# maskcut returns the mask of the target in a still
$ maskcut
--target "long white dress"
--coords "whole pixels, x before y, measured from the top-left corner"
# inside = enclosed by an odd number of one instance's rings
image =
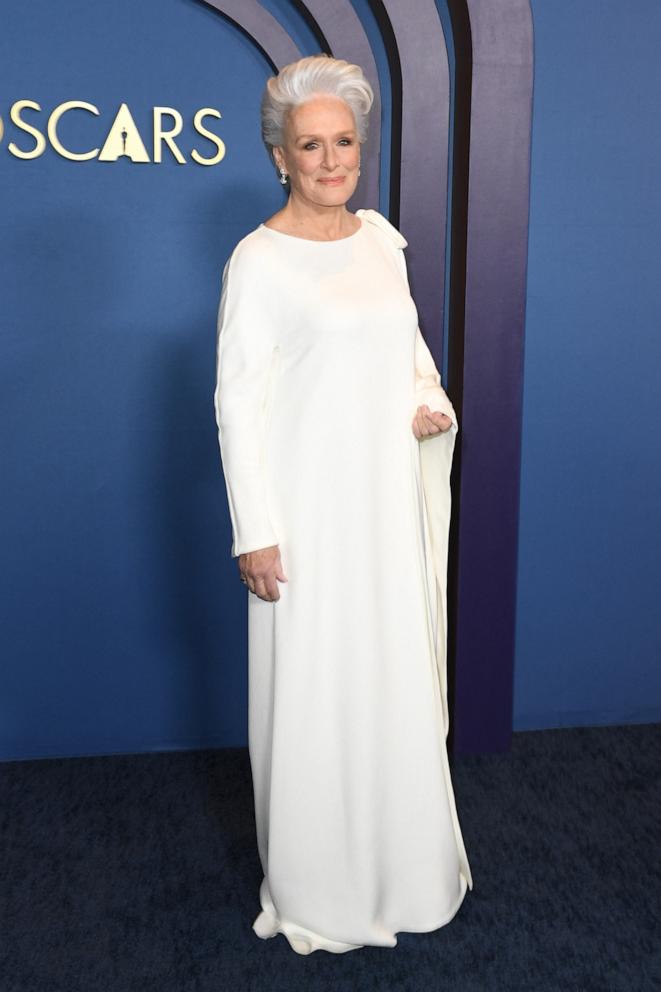
[[[420,329],[407,278],[403,237],[378,211],[357,210],[362,225],[353,235],[333,242],[303,239],[260,225],[239,242],[225,266],[218,318],[215,412],[233,534],[231,556],[277,544],[288,582],[278,582],[280,600],[268,603],[248,590],[249,696],[249,741],[258,846],[263,873],[255,932],[265,938],[282,932],[298,954],[321,949],[340,953],[366,945],[395,946],[397,931],[431,931],[453,919],[472,880],[456,811],[447,755],[446,622],[447,541],[450,510],[449,475],[458,423]],[[449,430],[418,442],[411,421],[420,403],[447,413],[454,422]]]

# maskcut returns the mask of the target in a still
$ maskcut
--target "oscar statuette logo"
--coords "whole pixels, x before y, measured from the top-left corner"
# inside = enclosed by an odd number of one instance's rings
[[[187,164],[187,158],[175,140],[183,130],[184,118],[178,110],[171,107],[157,106],[152,108],[152,123],[150,139],[150,154],[127,104],[122,103],[107,131],[102,146],[77,153],[65,147],[58,135],[58,125],[64,115],[73,110],[81,110],[96,116],[101,116],[98,108],[91,103],[75,100],[64,102],[54,108],[46,121],[45,133],[23,117],[24,111],[42,113],[41,104],[24,98],[13,103],[9,112],[9,119],[19,132],[31,136],[33,147],[25,149],[12,139],[7,145],[7,151],[17,159],[28,160],[40,157],[46,149],[47,141],[58,155],[70,161],[87,161],[93,159],[112,163],[123,157],[135,163],[162,163],[164,145],[178,164]],[[207,107],[196,111],[193,117],[193,129],[213,145],[215,150],[211,156],[204,156],[194,147],[190,152],[190,160],[200,165],[211,166],[220,163],[226,154],[226,145],[219,136],[205,126],[204,118],[222,119],[219,110]],[[0,143],[4,135],[3,119],[0,115]]]

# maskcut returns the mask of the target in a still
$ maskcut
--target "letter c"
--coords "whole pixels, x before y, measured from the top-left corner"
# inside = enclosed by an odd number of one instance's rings
[[[71,109],[77,108],[86,110],[98,116],[100,111],[92,104],[82,101],[68,101],[55,108],[49,117],[47,130],[50,141],[53,147],[61,156],[74,161],[85,161],[96,157],[99,153],[99,147],[88,152],[80,153],[71,152],[62,145],[57,135],[57,124],[64,113]]]

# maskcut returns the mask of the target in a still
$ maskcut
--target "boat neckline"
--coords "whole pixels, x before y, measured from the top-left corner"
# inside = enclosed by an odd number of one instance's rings
[[[363,217],[359,217],[360,225],[353,233],[344,237],[335,239],[314,239],[304,238],[283,232],[267,226],[263,223],[259,223],[259,227],[274,234],[296,241],[312,244],[335,244],[349,241],[359,235],[363,229],[364,225]]]

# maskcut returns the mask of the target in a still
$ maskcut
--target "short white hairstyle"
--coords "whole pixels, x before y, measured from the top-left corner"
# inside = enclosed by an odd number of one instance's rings
[[[373,89],[359,66],[323,53],[305,57],[282,68],[277,75],[268,79],[261,102],[261,130],[264,143],[274,164],[273,147],[284,145],[286,118],[292,109],[318,95],[332,95],[344,101],[353,112],[359,141],[364,142],[367,138],[369,114],[374,98]]]

